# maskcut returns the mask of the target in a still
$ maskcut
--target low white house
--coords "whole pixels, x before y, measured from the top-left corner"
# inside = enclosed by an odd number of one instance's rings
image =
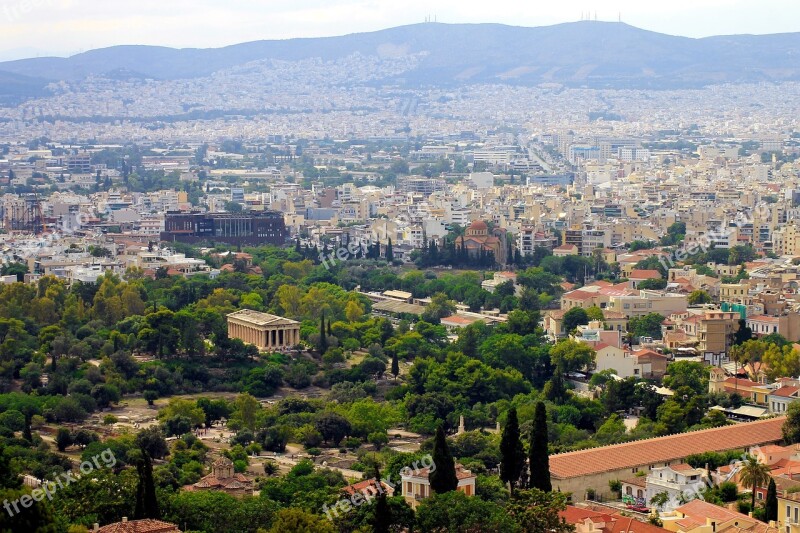
[[[596,356],[595,372],[599,372],[603,370],[614,370],[617,375],[623,378],[633,377],[642,378],[662,378],[666,372],[667,361],[666,357],[650,350],[644,349],[633,352],[632,351],[603,343],[595,344]]]
[[[673,465],[653,468],[645,480],[646,492],[646,498],[649,506],[656,507],[651,503],[656,495],[666,492],[668,496],[667,502],[660,507],[660,511],[671,511],[684,503],[697,497],[706,485],[707,474],[705,470],[693,467],[684,463]]]
[[[417,470],[401,472],[402,494],[408,504],[414,507],[423,499],[431,496],[431,491],[429,479],[429,468],[423,468]],[[455,465],[458,482],[457,490],[462,492],[468,496],[474,496],[476,492],[476,476],[471,471],[466,469],[460,464]]]

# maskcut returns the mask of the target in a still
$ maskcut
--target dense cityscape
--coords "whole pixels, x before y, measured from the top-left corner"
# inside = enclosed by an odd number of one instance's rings
[[[159,79],[121,68],[50,82],[42,93],[2,100],[0,113],[0,532],[357,532],[800,533],[800,281],[800,81],[725,82],[685,88],[610,87],[508,81],[420,85],[390,83],[425,65],[426,52],[407,53],[389,44],[372,55],[354,51],[339,58],[252,59],[202,76]]]

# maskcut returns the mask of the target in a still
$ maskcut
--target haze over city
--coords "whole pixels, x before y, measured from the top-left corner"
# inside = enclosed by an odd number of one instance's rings
[[[0,7],[0,18],[5,24],[0,40],[0,59],[14,59],[48,54],[64,56],[92,49],[123,44],[142,44],[176,47],[217,47],[255,40],[329,36],[368,31],[432,20],[449,23],[497,23],[524,26],[542,26],[585,19],[615,21],[619,19],[631,25],[666,34],[694,37],[717,35],[778,33],[800,31],[800,6],[791,0],[766,0],[762,2],[739,0],[679,0],[671,2],[642,2],[634,0],[587,1],[571,0],[533,4],[511,0],[484,2],[455,0],[392,2],[380,0],[346,0],[258,1],[236,0],[222,4],[211,0],[161,2],[153,0],[144,0],[133,4],[92,0],[5,0]]]

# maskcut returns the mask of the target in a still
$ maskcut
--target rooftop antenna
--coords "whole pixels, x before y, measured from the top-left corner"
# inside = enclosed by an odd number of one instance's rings
[[[618,14],[618,22],[621,22],[621,10]]]
[[[597,13],[595,10],[595,16],[594,20],[597,21]]]

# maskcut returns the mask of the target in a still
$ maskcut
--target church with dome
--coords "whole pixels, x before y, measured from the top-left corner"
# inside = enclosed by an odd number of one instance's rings
[[[470,257],[475,258],[487,253],[492,253],[497,264],[505,264],[507,247],[506,242],[505,230],[497,228],[491,231],[486,223],[481,220],[475,220],[467,228],[463,237],[459,239],[458,246],[465,248]]]

